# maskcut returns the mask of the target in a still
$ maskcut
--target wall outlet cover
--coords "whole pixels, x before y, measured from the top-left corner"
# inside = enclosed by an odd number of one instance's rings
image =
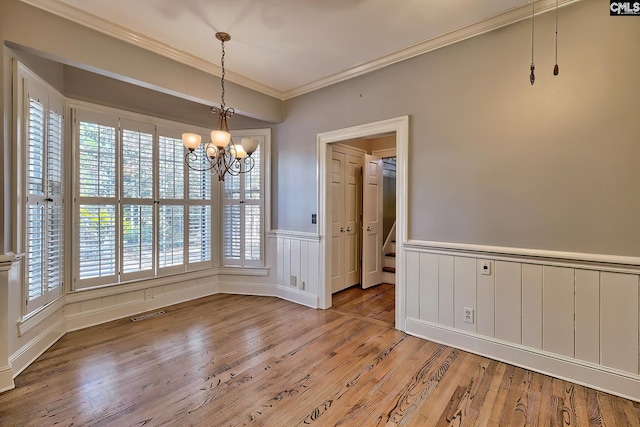
[[[465,307],[464,310],[464,322],[467,323],[473,324],[474,322],[474,309]]]

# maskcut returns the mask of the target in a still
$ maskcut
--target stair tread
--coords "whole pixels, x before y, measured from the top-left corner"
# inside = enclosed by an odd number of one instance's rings
[[[382,271],[384,272],[395,273],[395,267],[383,267]]]
[[[385,256],[392,257],[396,258],[394,257],[396,257],[396,253],[394,252],[388,252],[390,253],[386,253]]]

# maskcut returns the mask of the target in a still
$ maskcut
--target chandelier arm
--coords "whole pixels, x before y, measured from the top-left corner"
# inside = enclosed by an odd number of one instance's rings
[[[213,164],[208,158],[210,166],[209,167],[199,168],[192,165],[193,163],[197,164],[199,157],[194,151],[190,151],[185,154],[185,162],[189,168],[195,171],[199,172],[203,172],[212,170],[214,165]]]
[[[222,117],[227,118],[229,118],[235,115],[235,109],[231,107],[229,108],[220,108],[214,106],[210,108],[212,114]]]

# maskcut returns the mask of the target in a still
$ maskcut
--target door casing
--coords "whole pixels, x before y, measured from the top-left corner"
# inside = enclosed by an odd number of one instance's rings
[[[395,325],[396,329],[405,331],[406,305],[406,284],[404,278],[404,252],[401,245],[407,241],[407,221],[408,217],[407,184],[408,151],[409,133],[409,115],[317,134],[319,197],[318,201],[320,246],[319,251],[319,270],[318,307],[324,309],[330,308],[332,303],[331,280],[331,221],[330,172],[329,168],[332,151],[330,144],[361,138],[369,138],[374,136],[395,134],[396,138],[396,238],[398,242],[396,257],[396,272]]]

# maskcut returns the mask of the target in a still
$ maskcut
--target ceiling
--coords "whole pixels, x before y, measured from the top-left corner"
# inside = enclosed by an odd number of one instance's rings
[[[219,76],[221,46],[214,36],[217,31],[229,32],[231,40],[225,44],[227,79],[278,98],[285,99],[349,78],[528,17],[532,8],[529,0],[268,0],[21,0],[27,3]],[[556,0],[539,0],[534,4],[537,12],[554,9]],[[574,0],[562,0],[561,6]]]

